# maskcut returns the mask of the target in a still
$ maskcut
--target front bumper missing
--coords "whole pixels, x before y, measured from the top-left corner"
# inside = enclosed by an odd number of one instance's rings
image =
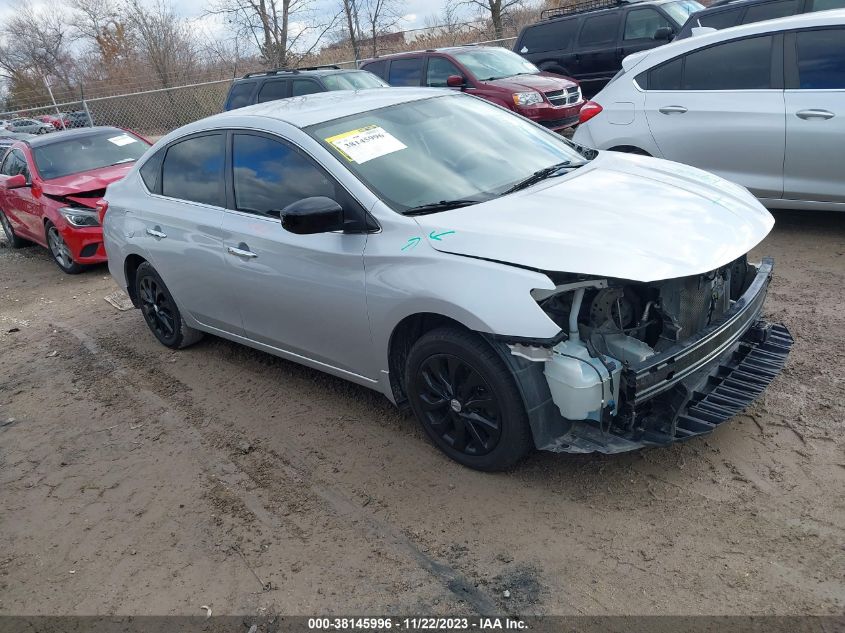
[[[748,288],[720,321],[680,344],[635,365],[630,365],[623,370],[621,391],[623,404],[618,415],[603,422],[573,421],[562,418],[551,400],[539,363],[527,363],[508,359],[523,395],[537,449],[557,452],[580,453],[618,453],[651,446],[663,446],[709,433],[750,405],[782,370],[794,340],[783,325],[771,324],[759,319],[773,270],[773,260],[765,258]]]

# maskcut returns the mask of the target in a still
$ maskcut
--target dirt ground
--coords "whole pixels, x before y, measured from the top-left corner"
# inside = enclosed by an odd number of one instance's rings
[[[776,275],[767,306],[768,317],[786,323],[797,340],[786,369],[756,405],[711,436],[677,446],[609,457],[536,454],[514,472],[492,475],[474,472],[449,461],[427,441],[413,419],[401,415],[377,393],[213,337],[176,354],[155,342],[137,310],[119,311],[103,299],[116,289],[104,266],[74,277],[62,274],[41,248],[0,249],[0,614],[201,614],[205,604],[216,614],[382,614],[499,612],[517,614],[841,614],[845,605],[845,301],[845,216],[778,212],[777,227],[754,254],[776,257]]]

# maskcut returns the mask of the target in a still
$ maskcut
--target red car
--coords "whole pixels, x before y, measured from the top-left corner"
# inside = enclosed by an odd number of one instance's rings
[[[73,274],[82,271],[86,265],[101,263],[107,260],[96,206],[108,185],[124,177],[150,145],[146,140],[128,131],[110,127],[93,127],[76,129],[17,142],[7,150],[0,166],[0,222],[11,246],[19,247],[30,241],[48,248],[59,267],[66,273]]]
[[[559,131],[578,124],[580,108],[584,102],[578,83],[573,79],[542,71],[516,53],[502,48],[481,46],[460,46],[384,56],[364,62],[361,68],[377,75],[393,86],[451,87],[485,99],[516,112],[552,130]]]
[[[55,129],[60,130],[65,129],[70,126],[65,116],[60,117],[56,115],[41,115],[34,118],[40,121],[47,124],[52,125]]]

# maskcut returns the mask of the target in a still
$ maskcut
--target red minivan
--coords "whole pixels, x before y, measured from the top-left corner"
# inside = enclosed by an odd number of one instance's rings
[[[394,87],[406,86],[450,87],[481,97],[518,113],[552,130],[559,131],[577,124],[580,110],[584,102],[578,83],[574,80],[548,72],[544,72],[514,52],[502,48],[482,46],[461,46],[391,55],[364,61],[361,68],[377,75]]]

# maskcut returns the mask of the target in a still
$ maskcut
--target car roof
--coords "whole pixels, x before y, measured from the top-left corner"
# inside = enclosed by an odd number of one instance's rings
[[[241,125],[245,119],[252,119],[251,123],[255,124],[255,117],[262,117],[285,122],[300,128],[381,108],[446,95],[456,96],[455,90],[432,88],[398,88],[378,88],[359,90],[345,90],[314,93],[291,99],[283,99],[270,101],[227,111],[188,125],[164,137],[168,139],[197,131]]]
[[[328,68],[320,69],[310,69],[296,70],[298,69],[259,71],[246,75],[235,80],[236,82],[266,79],[277,77],[304,76],[304,77],[313,76],[325,76],[341,74],[365,72],[359,69]]]
[[[671,42],[661,46],[628,56],[623,61],[623,68],[627,71],[637,68],[648,68],[677,56],[709,45],[753,35],[772,33],[795,29],[829,26],[845,25],[845,9],[832,10],[802,14],[747,24],[728,28]]]
[[[463,45],[435,48],[417,50],[383,55],[378,57],[366,59],[361,62],[362,66],[376,62],[397,58],[418,56],[424,54],[442,54],[453,55],[457,53],[473,50],[504,50],[508,52],[512,52],[509,48],[471,44]]]
[[[126,133],[126,131],[119,128],[107,126],[94,126],[96,127],[77,128],[54,133],[46,135],[37,136],[30,140],[26,141],[30,147],[40,147],[53,144],[64,141],[92,136],[105,132],[110,132],[120,134]]]

